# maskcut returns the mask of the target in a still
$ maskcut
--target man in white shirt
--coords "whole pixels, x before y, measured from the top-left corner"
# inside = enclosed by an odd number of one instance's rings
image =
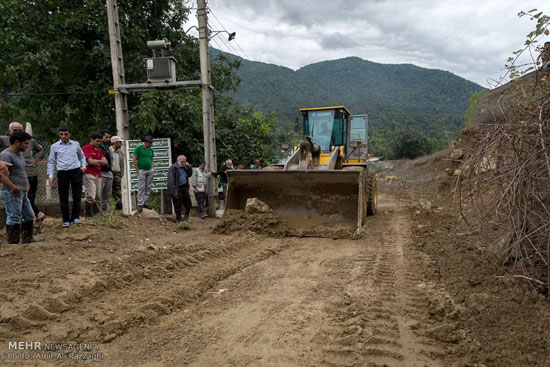
[[[194,168],[194,172],[191,178],[191,183],[197,204],[197,208],[199,217],[203,219],[207,217],[206,211],[208,197],[208,180],[210,176],[210,173],[206,171],[206,162],[201,161],[198,168]]]
[[[111,155],[111,170],[113,175],[112,194],[112,198],[116,201],[116,210],[122,210],[121,191],[121,182],[125,172],[125,162],[122,147],[123,138],[114,135],[111,139],[111,146],[109,147]]]

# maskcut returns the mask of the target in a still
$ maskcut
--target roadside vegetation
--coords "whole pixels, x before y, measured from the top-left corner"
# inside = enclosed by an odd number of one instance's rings
[[[536,22],[535,30],[527,35],[524,47],[516,52],[509,60],[508,75],[517,84],[499,99],[498,113],[484,117],[489,120],[480,126],[475,138],[474,151],[463,163],[461,170],[465,176],[456,181],[464,219],[473,226],[478,227],[484,241],[491,243],[501,263],[510,266],[515,276],[526,279],[535,290],[548,295],[550,281],[550,81],[543,79],[540,71],[528,78],[520,77],[535,69],[534,65],[515,65],[516,60],[523,53],[539,54],[535,48],[547,40],[550,33],[550,17],[534,9],[519,15],[529,17]],[[471,102],[477,104],[477,99],[473,97]]]

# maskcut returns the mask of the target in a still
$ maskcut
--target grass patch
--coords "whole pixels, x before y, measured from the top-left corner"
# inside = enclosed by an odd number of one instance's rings
[[[116,229],[121,229],[125,227],[124,223],[121,219],[121,212],[116,209],[116,203],[113,201],[111,201],[106,211],[98,214],[98,215],[87,221],[87,224],[99,226],[103,226]]]
[[[373,163],[369,166],[374,172],[378,173],[382,172],[385,168],[384,169],[384,164],[381,162],[376,162],[374,163]]]
[[[177,229],[180,230],[191,230],[193,229],[192,225],[189,222],[183,221],[177,225]]]

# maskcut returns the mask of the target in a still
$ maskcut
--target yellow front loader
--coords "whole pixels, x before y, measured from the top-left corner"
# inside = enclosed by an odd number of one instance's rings
[[[334,224],[349,225],[359,231],[366,216],[375,214],[377,202],[375,173],[367,168],[368,154],[368,119],[366,115],[353,116],[344,106],[309,108],[300,109],[303,119],[303,137],[296,147],[282,146],[289,150],[289,156],[283,164],[271,165],[261,170],[235,170],[227,172],[228,182],[226,200],[226,209],[244,209],[248,198],[257,198],[270,206],[275,214],[285,218],[290,227],[301,229],[307,229]]]

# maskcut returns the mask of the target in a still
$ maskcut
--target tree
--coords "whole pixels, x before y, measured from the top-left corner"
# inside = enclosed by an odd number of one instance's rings
[[[59,124],[68,124],[74,130],[76,138],[83,139],[92,131],[101,128],[114,128],[113,98],[106,93],[112,86],[112,77],[105,0],[68,1],[56,0],[31,1],[5,0],[0,5],[0,11],[5,25],[0,28],[0,64],[5,65],[0,72],[0,91],[4,100],[17,108],[9,110],[12,114],[23,113],[31,121],[41,122],[36,127],[37,134],[49,139],[54,139]],[[167,38],[175,41],[180,59],[179,76],[193,75],[195,67],[185,67],[199,57],[193,55],[193,40],[188,40],[182,30],[184,22],[188,19],[189,11],[179,1],[167,0],[154,1],[148,0],[120,0],[119,12],[127,82],[145,80],[144,56],[146,51],[145,46],[147,39]]]
[[[232,105],[228,103],[222,107],[223,113],[219,114],[216,120],[217,152],[221,162],[227,159],[231,159],[242,163],[246,166],[252,164],[256,158],[260,158],[264,165],[270,163],[275,152],[274,135],[274,131],[276,123],[276,114],[270,114],[266,115],[252,107],[246,107],[239,105]]]
[[[0,113],[0,119],[7,123],[15,118],[25,121],[41,122],[33,126],[35,135],[46,140],[55,140],[57,127],[62,124],[70,125],[76,140],[86,141],[89,133],[104,128],[115,130],[114,99],[106,93],[112,86],[112,78],[106,9],[105,0],[85,0],[78,2],[63,0],[26,1],[22,0],[3,0],[0,5],[3,23],[0,29],[0,92],[4,107]],[[144,59],[150,51],[146,47],[146,40],[167,38],[172,41],[177,62],[177,80],[199,80],[200,70],[198,39],[185,34],[183,25],[189,17],[190,11],[180,0],[118,0],[126,83],[137,83],[147,80]],[[129,97],[130,135],[139,138],[146,134],[162,137],[167,136],[172,138],[175,153],[187,154],[193,163],[203,158],[202,105],[200,91],[143,92]],[[216,90],[214,111],[216,119],[222,121],[224,127],[217,135],[219,141],[231,141],[246,128],[250,134],[247,144],[256,147],[255,138],[261,139],[260,148],[253,148],[253,154],[268,154],[269,150],[261,144],[274,144],[269,138],[272,118],[267,119],[253,108],[234,109],[233,100],[223,95],[238,88],[240,81],[236,71],[242,62],[219,53],[212,64],[212,82]],[[234,150],[225,149],[224,154],[237,157],[249,148],[240,144],[233,144]],[[254,130],[251,124],[258,124]]]
[[[408,159],[413,159],[432,152],[432,144],[426,136],[417,130],[408,127],[400,128],[394,141],[393,152],[395,158]]]

